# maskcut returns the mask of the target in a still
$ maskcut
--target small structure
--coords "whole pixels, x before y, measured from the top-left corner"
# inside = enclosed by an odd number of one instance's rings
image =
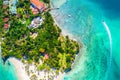
[[[11,14],[17,14],[16,3],[17,5],[18,0],[10,0],[9,3],[10,9],[9,9]]]
[[[4,0],[3,3],[4,5],[8,5],[9,4],[9,0]]]
[[[33,33],[30,37],[33,39],[35,39],[37,37],[38,33]]]
[[[38,0],[30,0],[31,6],[31,7],[33,14],[37,14],[39,11],[42,12],[46,9],[46,7],[44,3]]]
[[[31,23],[28,27],[29,28],[36,28],[40,26],[42,24],[43,20],[41,17],[37,17],[33,19]]]
[[[49,59],[49,55],[47,54],[45,54],[44,57],[46,60]]]
[[[30,5],[31,11],[32,9],[33,14],[38,14],[39,13],[38,9],[36,9],[31,6]]]
[[[9,24],[5,23],[4,25],[4,29],[7,29],[9,26]]]

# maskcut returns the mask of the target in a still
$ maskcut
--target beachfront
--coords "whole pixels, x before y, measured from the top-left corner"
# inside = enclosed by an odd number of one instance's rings
[[[36,65],[34,63],[30,64],[23,63],[22,61],[15,58],[11,58],[13,57],[9,58],[8,61],[12,62],[10,63],[13,64],[16,70],[17,76],[18,76],[18,80],[34,80],[32,79],[37,80],[42,80],[40,79],[44,80],[42,79],[46,80],[50,80],[48,79],[55,80],[61,80],[63,77],[63,73],[59,72],[59,74],[56,73],[56,71],[51,69],[52,70],[48,71],[42,70],[44,71],[39,71],[36,69]]]

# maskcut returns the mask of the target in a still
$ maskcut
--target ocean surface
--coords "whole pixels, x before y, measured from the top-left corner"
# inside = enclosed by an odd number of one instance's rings
[[[1,58],[2,51],[1,48],[1,41],[0,43],[0,80],[18,80],[16,73],[15,68],[12,63],[11,63],[8,61],[7,60],[4,64],[3,61]]]
[[[59,9],[51,11],[52,15],[53,15],[56,21],[60,26],[60,28],[64,30],[73,35],[74,35],[74,38],[77,39],[78,42],[82,42],[84,45],[84,47],[80,50],[80,54],[77,56],[74,64],[71,71],[69,73],[65,74],[63,80],[120,80],[120,35],[120,0],[51,0],[51,3],[52,7],[56,8],[60,8]]]
[[[84,45],[84,47],[80,50],[80,54],[77,56],[74,64],[71,71],[68,73],[64,75],[63,80],[120,80],[120,33],[120,0],[51,0],[52,7],[59,8],[59,9],[51,11],[52,14],[57,22],[60,26],[61,29],[63,29],[74,36],[75,40],[76,38],[78,42],[82,42]],[[8,61],[4,64],[3,63],[0,56],[0,80],[17,80],[16,73],[14,66]],[[1,45],[0,47],[0,53],[1,55]]]

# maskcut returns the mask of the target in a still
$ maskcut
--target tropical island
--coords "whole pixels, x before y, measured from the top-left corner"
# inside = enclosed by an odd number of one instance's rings
[[[25,64],[26,64],[25,69],[27,73],[30,77],[30,80],[38,80],[36,75],[31,73],[29,70],[29,66],[33,64],[38,71],[44,71],[48,72],[52,69],[57,73],[55,74],[59,74],[59,72],[70,71],[71,69],[72,63],[74,62],[76,54],[79,52],[79,47],[80,49],[82,45],[77,43],[77,42],[69,38],[69,36],[65,36],[61,34],[62,31],[54,21],[50,13],[50,10],[54,10],[50,8],[50,1],[48,0],[40,0],[42,1],[36,0],[11,0],[6,0],[0,3],[2,5],[0,13],[2,17],[0,19],[0,37],[2,44],[2,59],[5,61],[12,57],[13,57],[20,60]],[[53,77],[49,77],[50,80],[53,80]]]

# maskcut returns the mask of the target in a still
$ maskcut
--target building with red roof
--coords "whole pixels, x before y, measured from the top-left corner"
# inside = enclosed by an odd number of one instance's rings
[[[4,26],[4,27],[6,30],[9,26],[9,24],[5,23]]]
[[[37,9],[42,12],[46,9],[46,7],[44,3],[38,0],[30,0],[30,2],[33,8],[34,8],[32,11],[34,12],[34,9],[35,9],[36,14],[37,13],[36,9]]]
[[[31,11],[32,9],[33,14],[38,14],[39,12],[39,10],[31,6]]]

